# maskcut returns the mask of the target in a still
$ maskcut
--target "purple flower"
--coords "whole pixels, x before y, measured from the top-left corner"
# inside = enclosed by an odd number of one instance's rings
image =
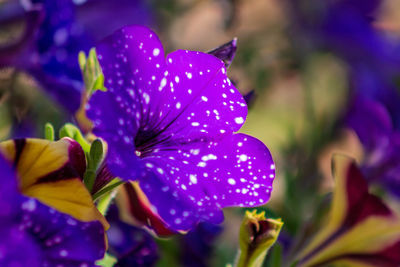
[[[59,212],[43,204],[36,199],[22,196],[18,191],[16,177],[7,162],[0,156],[0,172],[2,175],[2,182],[0,188],[0,224],[1,228],[0,233],[2,237],[0,241],[0,266],[55,266],[59,265],[68,266],[95,266],[94,262],[102,258],[105,252],[104,229],[100,222],[80,222],[68,215]]]
[[[299,246],[299,250],[296,256],[297,261],[296,266],[302,267],[309,266],[377,266],[394,267],[400,265],[400,219],[394,211],[380,198],[370,193],[368,185],[358,167],[352,159],[342,155],[333,156],[333,175],[335,179],[335,186],[333,192],[331,205],[329,213],[321,219],[321,228],[304,246]]]
[[[51,97],[61,104],[70,112],[74,113],[80,106],[83,84],[78,61],[78,52],[83,51],[88,52],[98,39],[103,37],[118,28],[129,23],[150,23],[149,11],[141,0],[134,1],[123,0],[113,1],[97,0],[85,1],[79,5],[72,0],[26,0],[23,5],[26,10],[23,9],[22,4],[12,3],[6,4],[9,8],[10,14],[14,14],[13,19],[25,16],[26,30],[19,41],[6,47],[0,49],[0,66],[14,66],[32,75]],[[0,22],[2,16],[12,16],[7,14],[0,14]],[[104,19],[112,22],[103,24]],[[104,27],[97,27],[102,22]]]
[[[365,97],[381,101],[388,106],[390,112],[395,112],[393,97],[399,102],[400,96],[396,96],[395,79],[400,73],[399,39],[391,38],[375,27],[373,23],[375,14],[380,6],[382,0],[338,0],[316,1],[290,0],[293,22],[297,26],[298,33],[302,35],[304,43],[305,47],[310,44],[313,49],[329,51],[349,65],[349,71],[352,84],[352,90]]]
[[[370,182],[379,184],[383,186],[390,192],[399,197],[400,197],[400,132],[394,128],[392,119],[385,106],[376,101],[368,100],[359,97],[353,103],[347,115],[347,123],[355,131],[359,138],[365,149],[365,154],[362,166],[362,170],[366,179]]]
[[[180,242],[182,251],[181,256],[182,266],[191,267],[196,267],[209,266],[209,261],[213,253],[213,247],[214,243],[223,230],[222,226],[208,223],[199,223],[197,226],[185,235],[180,237]]]
[[[213,56],[201,52],[178,50],[165,57],[162,45],[155,33],[144,27],[132,26],[123,28],[107,38],[96,47],[98,56],[105,78],[106,92],[95,91],[86,109],[88,116],[94,123],[93,133],[106,140],[109,148],[107,161],[111,172],[115,175],[128,180],[136,180],[152,205],[152,210],[159,215],[170,229],[177,231],[190,230],[199,220],[219,224],[223,219],[221,208],[231,206],[257,206],[266,203],[270,196],[275,175],[275,167],[268,149],[259,140],[244,134],[234,134],[244,123],[247,113],[246,103],[226,75],[225,63]]]
[[[346,119],[348,125],[355,130],[365,148],[366,153],[363,168],[365,176],[370,182],[377,182],[382,184],[392,192],[400,196],[399,168],[400,158],[399,134],[400,124],[400,96],[398,92],[397,80],[400,75],[400,65],[399,40],[395,38],[389,38],[373,25],[374,16],[381,4],[382,0],[372,0],[362,1],[358,0],[318,1],[312,1],[302,5],[302,0],[291,0],[290,2],[295,19],[301,30],[313,44],[314,48],[328,50],[348,64],[351,93],[351,107]]]
[[[316,0],[305,1],[303,0],[289,0],[290,5],[291,17],[296,28],[305,38],[301,41],[311,42],[314,48],[329,50],[347,61],[351,64],[356,63],[370,64],[384,61],[399,62],[399,56],[394,57],[393,53],[396,49],[396,45],[375,28],[372,24],[375,14],[380,6],[381,0],[368,0],[364,1],[354,0],[328,0],[323,2]]]
[[[110,224],[110,228],[107,232],[109,247],[109,252],[116,257],[118,261],[116,266],[154,266],[158,259],[159,259],[158,248],[152,236],[144,230],[125,223],[120,220],[116,206],[111,206],[108,212],[107,219]]]

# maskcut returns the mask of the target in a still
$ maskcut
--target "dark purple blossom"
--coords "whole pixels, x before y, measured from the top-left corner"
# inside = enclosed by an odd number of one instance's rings
[[[74,5],[71,0],[49,1],[46,0],[42,1],[33,1],[26,5],[26,12],[22,7],[14,9],[15,16],[25,15],[25,32],[17,43],[4,47],[1,54],[5,55],[0,58],[0,66],[13,66],[32,75],[47,92],[51,97],[61,103],[68,111],[73,112],[79,108],[81,96],[81,92],[83,87],[77,57],[80,50],[88,50],[93,42],[84,32],[82,28],[75,22]],[[15,2],[8,5],[17,5]]]
[[[390,38],[373,24],[377,12],[382,2],[381,0],[368,0],[364,1],[354,0],[335,0],[319,1],[289,0],[294,27],[298,30],[302,46],[330,52],[344,61],[348,66],[353,91],[365,97],[381,101],[388,107],[390,112],[396,112],[393,101],[393,96],[398,102],[400,96],[396,96],[395,79],[400,73],[400,57],[399,48],[400,42],[394,38]]]
[[[387,190],[395,195],[400,196],[400,132],[394,128],[390,115],[384,106],[378,102],[364,99],[360,97],[353,102],[347,118],[348,125],[356,132],[365,149],[365,154],[362,166],[362,170],[366,179],[373,183],[377,183],[383,185]]]
[[[270,196],[275,175],[275,167],[268,149],[259,140],[244,134],[234,134],[244,123],[247,113],[246,103],[226,75],[224,63],[216,57],[201,52],[178,50],[165,57],[162,45],[155,33],[144,27],[130,26],[119,30],[99,44],[96,49],[105,78],[105,85],[107,92],[96,91],[87,105],[87,114],[94,124],[94,133],[108,141],[108,165],[112,173],[124,179],[137,181],[151,203],[152,207],[172,230],[190,230],[199,220],[219,224],[223,219],[221,208],[229,206],[257,206],[266,203]]]
[[[343,0],[313,1],[291,0],[289,2],[297,25],[307,41],[311,41],[313,47],[331,52],[342,60],[348,65],[351,105],[347,119],[348,125],[355,130],[365,149],[365,158],[363,164],[363,170],[366,178],[371,182],[381,183],[391,191],[400,196],[400,186],[398,165],[400,158],[399,136],[400,124],[400,97],[396,80],[400,77],[400,56],[399,49],[400,41],[395,38],[390,38],[373,24],[377,12],[381,5],[382,0]]]
[[[22,196],[18,191],[17,186],[17,181],[15,175],[6,161],[0,156],[0,170],[2,181],[0,188],[0,219],[1,233],[2,237],[0,241],[0,266],[56,266],[60,265],[67,266],[95,266],[95,261],[101,259],[104,255],[105,250],[104,229],[100,222],[80,222],[68,215],[59,212],[43,204],[36,199]]]
[[[109,247],[109,253],[116,257],[118,261],[115,266],[144,266],[148,267],[153,266],[157,261],[159,259],[158,248],[153,238],[149,233],[142,229],[125,223],[120,220],[116,206],[111,206],[106,218],[110,224],[110,228],[107,232]]]
[[[182,266],[191,267],[198,267],[209,266],[210,262],[209,262],[213,252],[214,243],[221,233],[223,229],[222,226],[208,223],[199,223],[197,226],[185,235],[181,237],[181,244],[182,252],[181,254]]]
[[[394,42],[388,38],[381,32],[376,29],[373,25],[374,16],[380,6],[381,0],[368,0],[364,1],[352,0],[329,0],[325,1],[311,0],[288,0],[293,22],[293,25],[304,38],[303,42],[310,42],[314,48],[323,49],[330,51],[341,57],[350,63],[364,63],[368,64],[376,62],[388,61],[399,64],[399,56],[393,58],[393,53],[397,48]]]
[[[76,1],[70,0],[27,0],[23,5],[16,2],[5,4],[9,13],[14,15],[14,18],[7,14],[0,13],[0,21],[2,16],[6,16],[8,20],[25,17],[26,29],[19,41],[4,47],[0,48],[0,66],[14,66],[32,75],[51,97],[61,104],[70,112],[74,113],[80,106],[83,84],[78,61],[78,52],[83,51],[88,52],[98,39],[103,37],[118,28],[129,23],[150,23],[149,10],[141,0],[121,0],[115,1],[95,0],[83,1],[78,5]],[[103,23],[104,19],[110,22]],[[97,27],[100,23],[103,27]],[[116,18],[115,14],[119,14]]]

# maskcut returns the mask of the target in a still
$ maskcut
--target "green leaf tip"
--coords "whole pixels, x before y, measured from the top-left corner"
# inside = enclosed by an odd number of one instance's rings
[[[239,257],[235,266],[238,267],[257,267],[261,266],[266,256],[268,251],[276,241],[283,225],[282,219],[266,219],[264,211],[259,213],[255,210],[252,211],[246,211],[240,228],[239,237],[239,246],[240,248]]]

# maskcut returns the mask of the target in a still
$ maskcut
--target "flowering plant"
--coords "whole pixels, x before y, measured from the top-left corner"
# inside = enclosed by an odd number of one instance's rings
[[[0,266],[211,266],[259,267],[264,266],[400,266],[400,221],[397,212],[399,189],[399,68],[397,24],[391,20],[398,6],[385,0],[269,1],[176,1],[165,3],[120,0],[111,2],[102,0],[31,0],[27,1],[5,1],[0,7],[0,176],[0,231],[4,237],[0,241]]]

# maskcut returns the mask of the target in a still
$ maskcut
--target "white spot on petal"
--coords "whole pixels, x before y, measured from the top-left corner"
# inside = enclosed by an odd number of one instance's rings
[[[236,182],[233,178],[229,178],[228,181],[229,184],[234,185],[236,184]]]
[[[157,48],[156,47],[153,51],[153,56],[158,56],[160,54],[160,50]]]
[[[190,175],[190,180],[193,184],[197,184],[197,177],[195,175],[191,174]]]
[[[235,122],[238,124],[242,124],[244,121],[245,120],[241,117],[237,117],[236,119],[235,117]]]
[[[146,104],[149,104],[150,98],[150,97],[147,93],[143,93],[143,96]]]

